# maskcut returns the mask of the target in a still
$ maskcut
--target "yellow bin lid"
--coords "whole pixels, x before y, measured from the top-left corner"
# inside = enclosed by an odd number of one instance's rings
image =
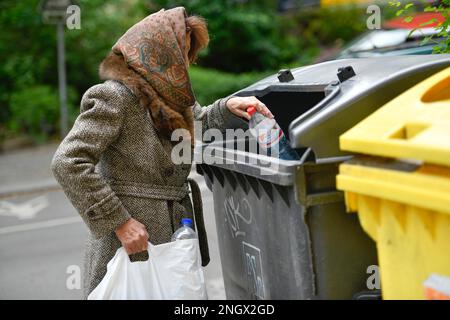
[[[414,159],[430,163],[450,166],[450,67],[421,82],[389,102],[371,115],[340,136],[340,146],[342,150],[372,155],[388,157]]]

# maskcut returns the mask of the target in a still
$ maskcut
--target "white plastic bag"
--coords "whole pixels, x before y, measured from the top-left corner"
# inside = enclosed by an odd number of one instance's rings
[[[98,286],[88,295],[88,300],[123,300],[127,299],[144,300],[178,299],[197,300],[207,299],[205,282],[201,262],[198,239],[186,239],[154,246],[149,243],[148,252],[150,258],[146,261],[131,262],[124,248],[120,248],[107,266],[107,273]]]

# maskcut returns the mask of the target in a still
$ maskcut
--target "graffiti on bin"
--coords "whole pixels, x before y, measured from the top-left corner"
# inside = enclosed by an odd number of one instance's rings
[[[246,270],[247,275],[249,284],[249,289],[257,298],[261,299],[265,299],[264,284],[262,270],[261,253],[260,249],[256,247],[245,242],[242,242],[243,246],[243,251]]]
[[[235,200],[232,196],[225,198],[224,204],[225,212],[225,221],[230,228],[231,233],[233,238],[240,236],[245,236],[246,232],[242,230],[242,223],[249,225],[252,223],[252,213],[250,205],[247,199],[243,197],[240,202]]]

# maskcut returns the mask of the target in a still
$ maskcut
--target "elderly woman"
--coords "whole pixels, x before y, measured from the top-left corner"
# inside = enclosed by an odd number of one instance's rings
[[[168,242],[183,217],[195,217],[203,265],[207,265],[209,258],[197,185],[190,184],[195,206],[191,203],[187,181],[192,164],[174,164],[171,159],[171,151],[175,143],[171,141],[171,133],[177,129],[185,129],[193,139],[193,119],[202,121],[202,130],[246,127],[249,116],[245,110],[250,106],[256,106],[261,113],[271,117],[270,111],[256,97],[230,97],[221,99],[203,109],[196,101],[192,91],[187,68],[196,58],[199,51],[207,46],[209,39],[205,22],[201,17],[188,17],[182,6],[169,10],[162,10],[147,17],[130,28],[113,46],[112,51],[100,65],[100,78],[106,82],[94,86],[85,93],[81,101],[80,113],[71,130],[61,143],[55,154],[51,165],[55,177],[89,229],[89,235],[86,247],[84,293],[86,297],[99,284],[106,272],[106,266],[120,246],[124,247],[133,260],[145,260],[148,241],[157,244]]]

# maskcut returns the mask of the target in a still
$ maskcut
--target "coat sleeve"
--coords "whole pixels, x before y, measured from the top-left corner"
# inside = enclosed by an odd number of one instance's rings
[[[81,102],[80,113],[71,130],[58,147],[52,159],[51,168],[56,179],[71,202],[78,211],[93,235],[98,238],[112,232],[131,217],[109,185],[95,170],[95,166],[98,162],[100,157],[107,147],[117,138],[121,131],[125,116],[123,97],[111,85],[101,84],[89,89],[84,95]]]
[[[216,101],[212,104],[208,106],[203,107],[198,103],[195,104],[193,108],[194,118],[197,121],[202,121],[202,132],[205,132],[207,129],[216,128],[224,132],[228,128],[240,128],[245,130],[248,129],[248,122],[245,120],[235,115],[226,107],[226,102],[233,96],[228,96],[230,97],[223,98]]]

